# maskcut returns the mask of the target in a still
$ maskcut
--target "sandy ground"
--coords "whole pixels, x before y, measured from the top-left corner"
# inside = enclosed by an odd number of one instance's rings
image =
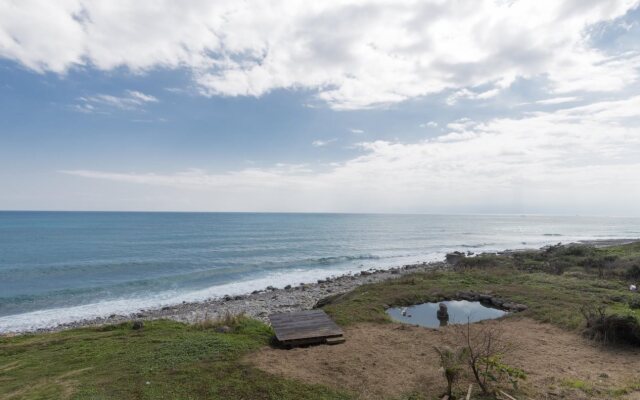
[[[345,329],[346,343],[339,345],[330,346],[324,345],[288,350],[265,348],[247,360],[265,371],[311,383],[317,383],[358,393],[362,399],[393,398],[416,390],[436,394],[444,392],[445,385],[433,345],[446,343],[454,346],[457,337],[450,328],[439,330],[396,324],[362,324]],[[514,345],[514,351],[504,360],[525,370],[529,376],[523,387],[529,398],[542,399],[553,399],[612,398],[609,394],[592,392],[590,398],[581,390],[569,387],[567,381],[578,379],[589,383],[595,387],[609,389],[627,387],[631,382],[640,380],[640,349],[624,349],[608,350],[573,333],[565,331],[551,325],[539,323],[530,319],[513,317],[502,320],[482,322],[500,326],[505,339]],[[620,398],[629,399],[640,399],[640,393],[636,392]],[[462,383],[463,388],[468,387],[468,383]]]

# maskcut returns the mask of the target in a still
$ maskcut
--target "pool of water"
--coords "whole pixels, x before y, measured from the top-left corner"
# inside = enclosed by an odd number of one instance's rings
[[[469,322],[476,322],[488,319],[496,319],[508,313],[498,309],[489,307],[477,301],[456,300],[430,303],[425,303],[407,307],[390,308],[386,312],[394,321],[423,326],[432,328],[436,328],[450,324],[463,324]],[[447,307],[449,319],[439,319],[437,315],[440,303],[444,303]]]

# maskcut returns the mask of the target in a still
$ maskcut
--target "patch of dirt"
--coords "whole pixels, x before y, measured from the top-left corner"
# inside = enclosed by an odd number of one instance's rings
[[[445,391],[445,383],[433,345],[456,345],[457,337],[451,327],[438,330],[399,324],[361,324],[345,329],[346,343],[333,346],[323,345],[289,350],[265,348],[251,355],[247,361],[267,372],[310,383],[316,383],[357,393],[363,399],[374,399],[394,397],[417,391],[437,395]],[[499,325],[505,339],[514,345],[514,349],[504,360],[510,364],[524,369],[527,373],[524,391],[537,399],[557,399],[610,398],[611,395],[602,390],[626,387],[634,382],[640,383],[640,349],[606,349],[575,334],[547,324],[543,324],[530,319],[513,317],[501,320],[485,321],[480,324],[494,324]],[[571,383],[579,380],[587,383],[587,390],[572,387]],[[627,399],[637,399],[638,392],[628,394]],[[460,385],[464,390],[472,380],[468,380]],[[599,390],[589,390],[592,386]]]

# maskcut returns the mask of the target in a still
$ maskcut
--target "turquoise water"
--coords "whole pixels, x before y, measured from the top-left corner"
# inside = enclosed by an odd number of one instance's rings
[[[537,247],[547,244],[585,239],[640,237],[640,219],[567,217],[320,214],[183,213],[22,212],[0,212],[0,332],[49,326],[77,319],[136,311],[140,309],[222,296],[245,293],[271,285],[281,287],[375,267],[380,268],[409,263],[441,259],[449,251],[492,251],[510,248]]]
[[[499,309],[488,307],[477,301],[472,302],[465,300],[453,300],[451,301],[443,301],[447,306],[449,318],[445,321],[442,321],[437,318],[437,313],[440,303],[426,303],[405,307],[391,308],[387,310],[387,313],[393,320],[404,323],[423,326],[432,328],[436,328],[450,324],[459,324],[474,323],[482,320],[499,318],[508,313]]]

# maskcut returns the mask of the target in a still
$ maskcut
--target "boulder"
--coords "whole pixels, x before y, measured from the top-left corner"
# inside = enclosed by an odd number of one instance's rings
[[[445,258],[447,263],[452,265],[456,265],[466,257],[465,254],[458,251],[457,251],[450,253],[446,254]]]
[[[132,323],[132,329],[135,330],[139,330],[143,328],[144,326],[144,325],[143,321],[139,320],[137,320]]]

